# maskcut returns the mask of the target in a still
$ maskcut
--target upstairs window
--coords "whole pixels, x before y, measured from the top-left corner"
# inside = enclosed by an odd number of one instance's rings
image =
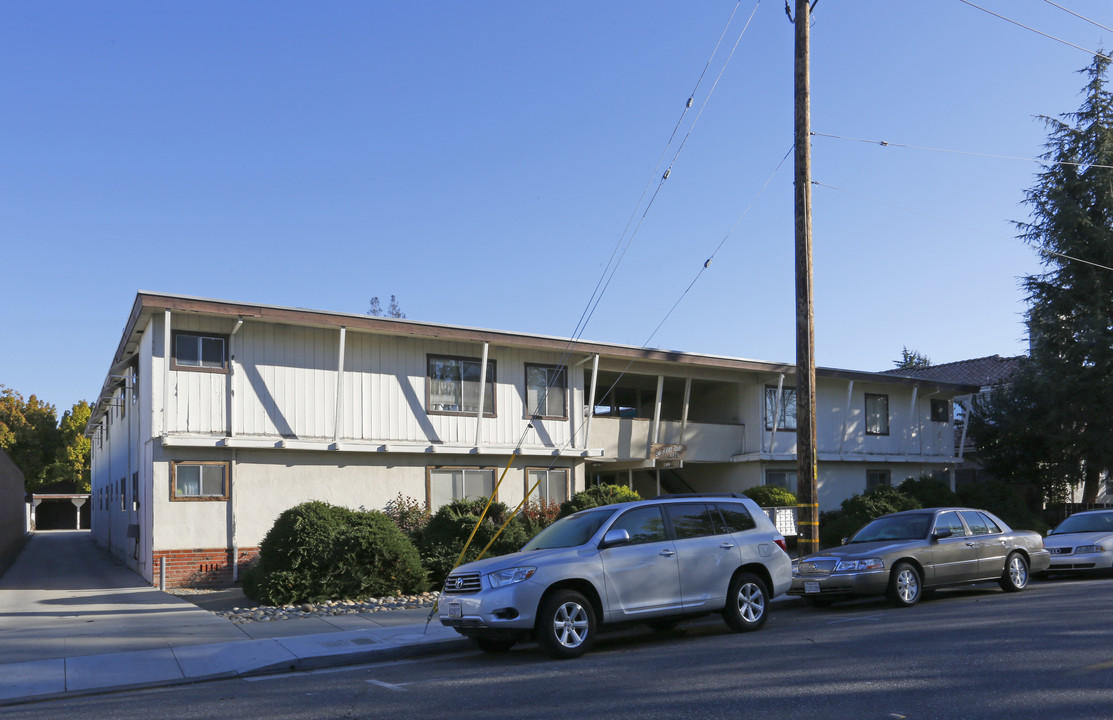
[[[945,400],[931,399],[931,421],[936,422],[945,423],[949,421],[950,417],[950,402]]]
[[[774,421],[776,418],[776,429],[781,430],[796,430],[797,426],[796,414],[797,408],[796,391],[794,387],[782,387],[779,406],[777,402],[778,390],[776,386],[765,386],[765,430],[772,430]]]
[[[171,369],[210,372],[227,372],[227,336],[178,331],[174,331],[172,338],[173,352],[171,360]]]
[[[427,391],[427,411],[431,413],[458,414],[476,414],[479,409],[480,388],[482,364],[479,360],[463,358],[436,356],[428,356]],[[485,382],[486,387],[483,396],[483,412],[485,416],[495,417],[495,365],[494,361],[488,361]]]
[[[525,368],[526,380],[526,417],[540,418],[567,419],[566,402],[567,389],[565,368],[554,366],[531,365],[527,364]]]
[[[865,430],[867,435],[889,435],[889,411],[888,396],[879,394],[865,394],[866,425]]]

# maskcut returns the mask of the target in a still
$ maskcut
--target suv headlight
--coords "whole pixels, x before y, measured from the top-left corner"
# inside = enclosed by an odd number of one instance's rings
[[[1104,552],[1104,546],[1100,545],[1083,545],[1075,548],[1075,554],[1088,554]]]
[[[490,585],[494,588],[501,587],[524,581],[531,577],[536,571],[536,567],[517,567],[496,571],[487,575]]]
[[[868,559],[848,560],[842,560],[838,562],[835,568],[835,572],[859,571],[870,570],[878,570],[884,568],[884,562],[879,558],[866,558]]]

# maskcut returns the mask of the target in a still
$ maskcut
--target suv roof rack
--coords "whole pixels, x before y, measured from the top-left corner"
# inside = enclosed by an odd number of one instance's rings
[[[652,499],[665,499],[688,498],[719,497],[746,498],[747,496],[741,493],[679,493],[675,494],[661,494]]]

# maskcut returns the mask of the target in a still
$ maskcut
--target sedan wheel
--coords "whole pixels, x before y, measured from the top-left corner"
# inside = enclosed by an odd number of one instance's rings
[[[1019,552],[1014,552],[1008,556],[1004,573],[999,581],[1002,589],[1008,592],[1014,592],[1022,590],[1027,587],[1029,579],[1029,570],[1028,565],[1024,557]]]
[[[892,603],[899,607],[910,607],[918,602],[922,594],[922,582],[919,574],[915,567],[910,564],[902,562],[895,566],[890,577],[888,596]]]
[[[560,659],[574,658],[583,655],[593,643],[596,632],[596,620],[592,606],[580,593],[570,590],[561,590],[553,594],[542,604],[537,623],[538,642],[550,656]]]
[[[728,592],[726,605],[723,611],[724,622],[735,632],[747,632],[760,629],[765,623],[767,616],[768,591],[764,582],[760,577],[751,573],[741,573],[732,580]]]

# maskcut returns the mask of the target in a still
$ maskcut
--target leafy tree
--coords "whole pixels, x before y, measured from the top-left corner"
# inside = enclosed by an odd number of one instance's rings
[[[403,319],[407,317],[396,300],[396,296],[392,294],[390,298],[390,302],[385,312],[381,306],[381,302],[378,296],[373,297],[370,302],[370,306],[367,314],[380,317],[383,316],[393,318]]]
[[[55,406],[42,402],[34,394],[25,400],[21,393],[0,384],[0,448],[4,449],[24,475],[26,491],[33,491],[55,482],[64,481],[74,484],[77,489],[88,491],[90,484],[90,443],[83,435],[85,426],[90,416],[91,408],[87,402],[81,401],[64,415],[59,426]]]
[[[921,504],[917,499],[888,486],[879,486],[861,495],[855,495],[843,501],[839,509],[821,513],[821,546],[825,548],[840,545],[841,539],[851,535],[870,521],[884,514],[920,508]]]
[[[929,367],[932,365],[931,359],[924,354],[914,350],[910,350],[907,346],[902,346],[901,358],[893,362],[896,369],[913,369]]]
[[[1099,54],[1082,73],[1087,79],[1080,108],[1059,118],[1042,117],[1049,130],[1043,168],[1024,200],[1031,209],[1031,221],[1016,223],[1021,237],[1039,252],[1044,272],[1024,278],[1029,304],[1027,315],[1031,352],[1029,361],[1021,366],[1010,387],[996,389],[990,402],[975,412],[970,431],[979,444],[986,467],[1001,479],[1039,481],[1049,500],[1081,482],[1084,504],[1096,501],[1102,473],[1113,466],[1113,424],[1108,421],[1113,402],[1113,270],[1113,167],[1113,95],[1105,88],[1109,59]]]
[[[908,478],[899,485],[898,490],[902,493],[914,498],[924,507],[937,507],[954,506],[959,504],[959,496],[952,492],[948,483],[934,478],[929,475],[921,475],[918,479]]]

